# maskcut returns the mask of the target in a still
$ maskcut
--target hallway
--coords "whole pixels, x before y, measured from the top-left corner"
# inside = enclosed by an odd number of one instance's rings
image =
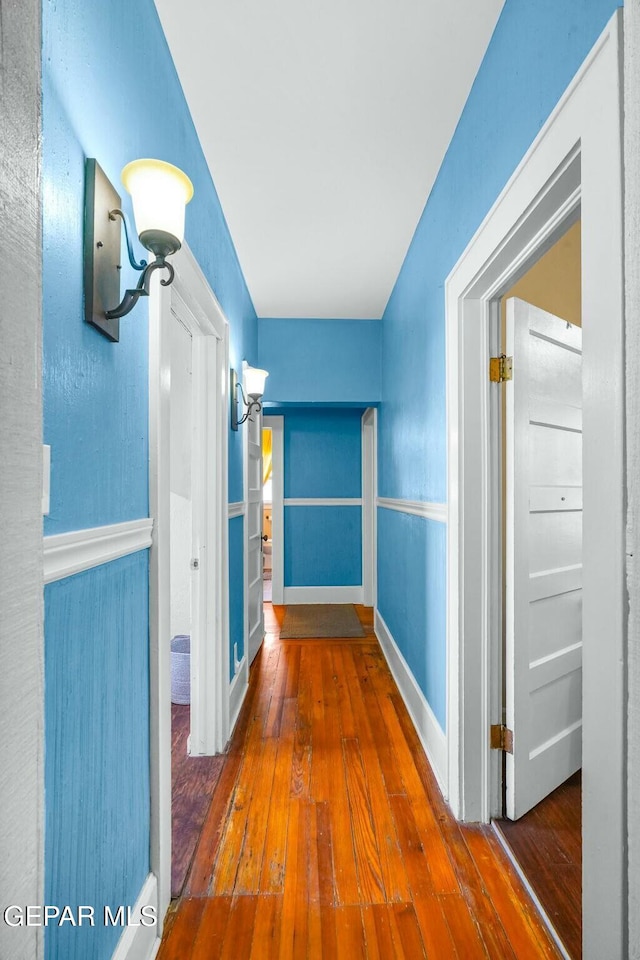
[[[226,956],[501,958],[555,957],[557,949],[488,824],[502,810],[501,757],[490,751],[490,726],[516,751],[503,765],[533,770],[525,786],[546,787],[539,759],[582,741],[581,894],[563,887],[581,913],[583,960],[640,960],[640,77],[640,0],[484,0],[330,3],[139,0],[0,0],[2,39],[2,351],[2,675],[0,679],[0,819],[2,826],[0,960],[142,960]],[[573,307],[584,328],[580,405],[552,402],[548,389],[567,385],[543,363],[532,437],[556,431],[538,459],[517,429],[519,467],[530,465],[541,527],[560,513],[558,536],[540,532],[536,565],[506,564],[501,549],[500,393],[514,396],[530,367],[500,350],[498,302],[574,228],[581,238]],[[203,772],[213,756],[220,777],[178,793],[192,842],[176,860],[177,899],[171,898],[171,640],[182,633],[192,638],[193,708],[180,733]],[[266,643],[257,656],[260,569],[257,446],[248,436],[259,405],[283,460],[272,499],[272,600]],[[376,631],[352,640],[280,640],[280,605],[330,602],[371,605]],[[528,595],[528,609],[552,628],[503,657],[504,622]],[[550,608],[582,603],[582,628],[561,645],[564,623]],[[561,687],[577,693],[581,671],[582,715],[546,708]],[[576,856],[555,851],[553,885],[578,872]],[[558,556],[580,508],[584,517],[574,556]],[[565,445],[574,449],[573,467],[545,481]],[[172,622],[172,586],[180,582],[185,624]],[[72,904],[95,911],[96,925],[66,919]],[[505,600],[503,585],[512,572],[518,600]],[[252,371],[263,371],[261,393],[247,390]],[[551,570],[562,592],[540,594]],[[141,193],[131,171],[150,174]],[[522,715],[534,692],[542,707]],[[173,189],[153,186],[161,170]],[[185,536],[171,536],[172,512]]]
[[[279,640],[284,608],[265,605],[266,640],[252,670],[249,692],[226,756],[182,899],[169,914],[159,960],[279,958],[405,958],[527,960],[559,956],[489,828],[456,824],[442,797],[374,635],[370,608],[357,608],[367,636],[361,640]]]

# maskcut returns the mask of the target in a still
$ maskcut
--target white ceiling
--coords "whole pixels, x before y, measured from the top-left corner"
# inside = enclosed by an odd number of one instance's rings
[[[263,317],[377,318],[382,315],[430,190],[505,0],[155,0],[258,316]]]

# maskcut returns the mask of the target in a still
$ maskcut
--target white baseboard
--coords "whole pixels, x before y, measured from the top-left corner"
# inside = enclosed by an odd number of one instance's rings
[[[158,898],[157,879],[155,875],[150,873],[144,883],[133,909],[133,920],[139,924],[140,911],[143,906],[153,906],[158,921],[155,926],[131,925],[124,929],[112,956],[112,960],[153,960],[159,950],[160,942],[158,935],[161,928],[158,913]]]
[[[380,613],[375,609],[375,632],[421,742],[443,794],[447,799],[448,793],[448,750],[447,739],[434,714]]]
[[[322,586],[284,587],[283,604],[337,604],[348,603],[363,604],[363,586]]]
[[[236,674],[230,684],[229,697],[229,737],[233,731],[248,688],[248,660],[245,653],[241,661]]]
[[[346,506],[362,506],[362,498],[285,498],[283,502],[285,507],[298,506],[325,506],[329,507]]]

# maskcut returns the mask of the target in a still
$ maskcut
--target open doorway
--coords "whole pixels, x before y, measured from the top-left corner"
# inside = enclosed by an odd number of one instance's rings
[[[620,96],[620,15],[615,15],[446,280],[448,499],[447,562],[448,748],[448,795],[454,811],[462,819],[488,821],[502,810],[498,771],[501,753],[490,749],[490,725],[501,723],[499,677],[501,588],[500,567],[500,508],[493,479],[500,470],[496,432],[492,427],[501,388],[489,381],[489,358],[499,352],[499,299],[565,230],[575,211],[580,207],[582,262],[583,515],[582,824],[583,943],[585,960],[626,957],[625,876],[625,618],[624,329]]]
[[[263,542],[263,571],[264,603],[284,604],[284,415],[271,415],[267,409],[263,422],[263,525],[262,530]]]
[[[503,373],[500,417],[502,509],[502,705],[505,722],[495,742],[502,746],[502,817],[495,820],[500,837],[554,929],[565,955],[575,960],[581,957],[581,915],[582,591],[582,341],[581,318],[581,223],[577,220],[503,297],[501,303],[501,353],[509,358],[512,369]]]
[[[206,628],[198,602],[202,533],[202,516],[206,509],[206,497],[198,485],[198,462],[200,454],[195,439],[203,431],[197,406],[202,387],[201,355],[204,344],[193,318],[183,304],[175,304],[168,325],[170,345],[170,617],[171,652],[171,772],[172,795],[171,894],[173,900],[182,893],[195,848],[223,763],[223,756],[193,756],[191,746],[193,688],[197,691],[197,660],[191,656],[191,645],[204,640]]]
[[[227,417],[228,322],[186,243],[174,259],[175,279],[171,286],[152,285],[149,307],[150,512],[155,521],[150,560],[150,608],[151,868],[158,881],[159,916],[163,916],[172,896],[181,889],[221,762],[215,755],[225,747],[229,729]],[[173,662],[172,648],[183,659],[181,671]]]

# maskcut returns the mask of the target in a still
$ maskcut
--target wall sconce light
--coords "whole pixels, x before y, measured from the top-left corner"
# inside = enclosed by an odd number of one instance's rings
[[[264,370],[247,366],[244,370],[244,376],[246,392],[238,378],[235,370],[231,369],[230,376],[231,422],[232,430],[237,431],[239,425],[251,418],[252,412],[259,412],[262,408],[261,400],[264,393],[266,379],[268,372]],[[239,394],[241,394],[243,403],[246,409],[242,418],[238,420],[238,410]]]
[[[184,235],[185,207],[193,195],[193,185],[187,176],[175,166],[159,160],[141,159],[127,164],[122,171],[122,182],[131,195],[139,240],[156,258],[150,263],[135,260],[127,221],[121,209],[121,198],[94,158],[86,160],[85,213],[85,319],[113,341],[119,341],[119,319],[129,313],[141,296],[148,296],[151,275],[157,269],[167,269],[169,276],[160,283],[167,287],[174,279],[174,269],[165,259],[180,249]],[[129,262],[135,270],[142,271],[136,288],[126,290],[120,303],[120,272],[121,230],[120,221],[124,226]]]

